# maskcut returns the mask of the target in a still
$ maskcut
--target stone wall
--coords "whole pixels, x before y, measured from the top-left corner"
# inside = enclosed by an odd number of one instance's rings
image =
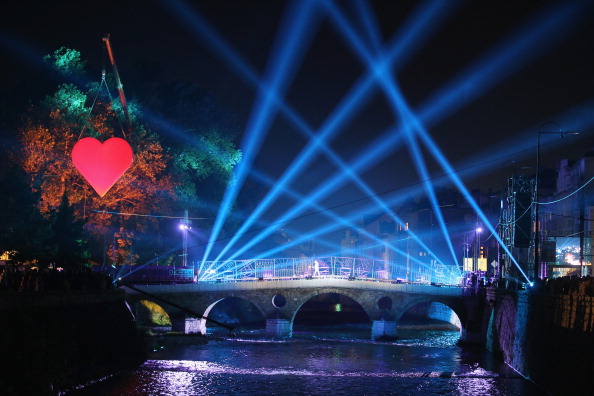
[[[488,299],[492,303],[486,341],[487,348],[496,353],[501,355],[506,363],[553,395],[582,394],[593,392],[590,379],[594,377],[594,297],[582,295],[566,295],[550,294],[522,291],[515,292],[495,289],[489,291]]]
[[[143,336],[136,327],[131,313],[126,305],[123,292],[119,290],[40,293],[0,293],[0,387],[3,395],[52,395],[76,386],[136,367],[146,359],[147,351]]]

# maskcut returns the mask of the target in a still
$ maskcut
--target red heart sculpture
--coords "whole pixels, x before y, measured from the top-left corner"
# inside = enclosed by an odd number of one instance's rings
[[[133,160],[132,149],[126,140],[119,138],[111,138],[102,143],[96,139],[88,137],[82,139],[76,143],[72,151],[72,158],[74,165],[83,176],[102,198],[106,193],[121,176],[130,166]]]

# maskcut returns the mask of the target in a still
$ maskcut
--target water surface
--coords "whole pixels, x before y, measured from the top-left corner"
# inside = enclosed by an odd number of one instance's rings
[[[193,337],[162,338],[156,342],[149,361],[136,370],[113,377],[71,393],[75,395],[242,395],[319,395],[323,394],[344,395],[543,395],[546,394],[480,347],[464,347],[456,345],[459,335],[458,331],[411,328],[399,328],[399,339],[391,342],[373,342],[369,340],[370,327],[365,324],[334,327],[296,327],[292,339],[280,341],[266,339],[261,330],[239,332],[235,338],[224,338],[225,334],[214,334],[207,344],[197,343]]]

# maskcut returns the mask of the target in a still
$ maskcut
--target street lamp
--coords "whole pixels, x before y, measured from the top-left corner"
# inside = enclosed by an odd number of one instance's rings
[[[188,219],[188,212],[189,211],[185,210],[184,217],[180,222],[180,223],[179,227],[183,234],[183,246],[182,261],[182,265],[184,268],[187,267],[188,248],[187,245],[188,231],[191,227],[188,225],[192,222]]]
[[[559,134],[561,138],[566,135],[573,135],[580,134],[577,132],[567,131],[563,131],[559,124],[552,122],[548,122],[540,126],[537,137],[537,154],[536,163],[535,186],[535,198],[533,201],[535,204],[535,222],[534,245],[534,280],[539,279],[541,275],[540,250],[539,213],[539,183],[540,161],[540,136],[543,134]],[[543,131],[543,127],[552,125],[556,127],[558,131]]]
[[[473,272],[478,273],[479,271],[478,259],[480,258],[480,249],[481,245],[480,240],[480,236],[482,232],[482,227],[478,226],[477,226],[475,230],[475,240],[474,253],[473,268]]]

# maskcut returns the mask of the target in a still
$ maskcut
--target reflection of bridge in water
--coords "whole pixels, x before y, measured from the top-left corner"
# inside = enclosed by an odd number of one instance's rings
[[[174,331],[205,334],[208,315],[216,304],[227,298],[239,298],[250,302],[262,315],[266,322],[266,331],[270,336],[282,338],[291,337],[293,321],[298,311],[307,301],[324,294],[333,293],[348,297],[355,301],[367,315],[372,324],[371,338],[396,336],[397,323],[410,308],[421,306],[438,313],[438,318],[460,325],[462,340],[470,341],[479,336],[481,325],[481,298],[475,294],[476,290],[433,282],[408,282],[392,278],[389,266],[374,260],[333,258],[320,258],[307,260],[283,260],[278,268],[279,260],[247,260],[243,262],[226,263],[227,269],[219,268],[211,280],[180,284],[148,284],[151,282],[133,281],[134,289],[127,289],[127,299],[133,305],[142,300],[148,300],[161,305],[171,318]],[[199,269],[183,269],[195,274],[202,274]]]

